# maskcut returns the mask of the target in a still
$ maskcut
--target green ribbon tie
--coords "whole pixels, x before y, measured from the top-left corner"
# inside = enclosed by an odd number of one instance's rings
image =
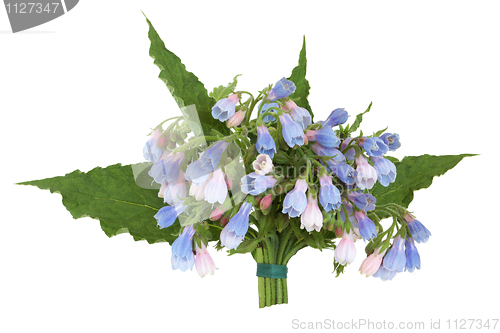
[[[257,271],[256,275],[259,277],[271,278],[276,279],[286,279],[287,277],[287,270],[288,270],[286,265],[267,264],[261,263],[257,263]]]

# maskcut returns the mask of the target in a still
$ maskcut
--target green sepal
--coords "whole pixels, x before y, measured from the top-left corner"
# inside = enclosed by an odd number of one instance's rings
[[[276,217],[276,227],[277,231],[281,233],[283,230],[287,228],[290,223],[290,220],[288,214],[283,214],[279,212],[278,213]]]
[[[263,240],[259,238],[256,238],[252,239],[245,240],[235,249],[233,249],[229,250],[229,255],[232,255],[238,253],[242,254],[243,253],[253,252],[256,248],[257,248],[258,244]]]
[[[339,277],[339,275],[344,273],[344,268],[345,270],[346,265],[342,265],[339,263],[335,261],[334,264],[334,272],[331,273],[336,273],[336,276],[334,277]]]
[[[282,151],[277,151],[279,152],[276,152],[273,158],[273,163],[277,165],[293,165],[293,161],[291,160],[289,156]]]

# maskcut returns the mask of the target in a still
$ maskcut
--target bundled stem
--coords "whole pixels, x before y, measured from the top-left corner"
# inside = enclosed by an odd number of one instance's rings
[[[303,240],[298,240],[293,233],[293,227],[289,226],[281,232],[274,230],[268,233],[266,238],[256,248],[254,257],[257,263],[280,265],[286,265],[292,256],[301,249],[306,246]],[[284,304],[288,303],[287,278],[276,278],[258,277],[259,308],[261,308],[278,304]],[[268,222],[272,223],[272,221],[266,221],[266,216],[260,214],[259,218],[261,226]]]

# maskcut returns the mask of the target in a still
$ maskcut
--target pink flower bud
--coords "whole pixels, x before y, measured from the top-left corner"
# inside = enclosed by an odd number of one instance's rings
[[[383,259],[384,253],[385,255],[386,250],[385,249],[382,253],[378,252],[380,251],[380,247],[379,247],[370,255],[366,258],[365,258],[360,267],[359,270],[362,275],[365,273],[367,278],[377,272],[378,268],[379,269]]]
[[[224,213],[224,209],[222,204],[221,206],[217,207],[210,215],[210,219],[211,221],[215,221],[219,220],[223,213]]]
[[[224,216],[220,221],[220,223],[222,227],[226,226],[227,222],[228,224],[229,218],[228,216]]]
[[[162,134],[162,131],[158,130],[160,129],[156,129],[151,133],[151,137],[153,140],[157,140]]]
[[[335,236],[337,237],[341,237],[343,235],[343,231],[342,227],[339,227],[335,229]]]
[[[239,110],[232,116],[227,120],[226,126],[229,128],[239,126],[244,119],[246,114],[246,111]]]
[[[259,205],[260,203],[260,209],[262,210],[266,210],[271,204],[273,200],[272,195],[273,194],[268,194],[261,199]]]
[[[174,141],[170,141],[167,146],[168,149],[173,150],[176,148],[176,143]]]
[[[233,185],[233,181],[231,177],[226,174],[225,177],[225,181],[228,188],[228,189],[232,189]]]
[[[167,144],[169,140],[167,131],[166,133],[165,131],[157,140],[157,147],[161,149],[163,149]]]
[[[317,131],[315,130],[307,130],[306,133],[305,138],[307,138],[307,140],[316,141],[315,137],[317,133]]]

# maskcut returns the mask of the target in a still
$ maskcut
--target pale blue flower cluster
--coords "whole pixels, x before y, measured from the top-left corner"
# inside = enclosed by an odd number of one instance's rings
[[[342,239],[334,256],[341,264],[349,264],[355,257],[354,240],[380,242],[380,225],[374,213],[377,201],[369,191],[377,181],[385,188],[395,181],[397,172],[395,164],[385,154],[400,147],[399,135],[394,133],[351,136],[352,130],[342,126],[348,119],[348,114],[344,108],[334,109],[324,121],[313,123],[311,113],[295,103],[298,99],[291,96],[297,89],[292,81],[282,78],[273,87],[263,90],[257,99],[247,92],[234,92],[217,101],[211,110],[211,117],[226,124],[231,134],[225,137],[215,130],[206,138],[212,142],[206,149],[200,149],[197,140],[185,149],[165,148],[165,134],[156,128],[143,148],[144,159],[153,163],[148,175],[161,186],[159,194],[168,205],[158,210],[155,216],[159,228],[168,228],[178,221],[181,214],[195,216],[208,209],[211,221],[221,220],[220,244],[230,250],[235,249],[242,243],[249,229],[250,215],[254,208],[267,215],[274,200],[279,195],[280,212],[292,219],[300,218],[300,227],[308,232],[321,232],[326,220],[332,227],[331,216],[335,217],[335,234]],[[414,242],[426,242],[431,233],[415,218],[404,217],[410,234],[403,237],[398,234],[388,252],[377,250],[370,260],[381,267],[366,264],[364,270],[384,280],[391,280],[398,272],[420,270],[420,258]],[[196,222],[181,228],[179,236],[172,245],[172,269],[191,270],[195,262],[195,255],[200,262],[206,255],[205,242],[201,246],[192,240],[206,237]],[[236,176],[234,170],[224,165],[233,161],[233,146],[247,149],[242,157],[252,156],[254,172],[246,171]],[[273,168],[273,159],[291,164],[296,163],[307,167],[307,171],[293,176],[277,173]],[[211,259],[203,259],[199,271],[205,274],[216,269]],[[293,188],[276,194],[273,189],[280,181]],[[257,119],[251,121],[247,116],[257,104]],[[241,101],[242,93],[251,95],[247,101]],[[234,200],[234,193],[238,193],[238,200]],[[235,184],[237,191],[230,193]]]
[[[378,277],[385,281],[393,279],[397,274],[406,271],[411,272],[421,268],[420,256],[415,244],[415,242],[419,243],[427,242],[431,234],[427,228],[419,221],[413,217],[410,213],[406,213],[403,217],[411,233],[404,238],[399,235],[395,238],[392,246],[384,256],[382,264],[377,272],[373,276]]]

